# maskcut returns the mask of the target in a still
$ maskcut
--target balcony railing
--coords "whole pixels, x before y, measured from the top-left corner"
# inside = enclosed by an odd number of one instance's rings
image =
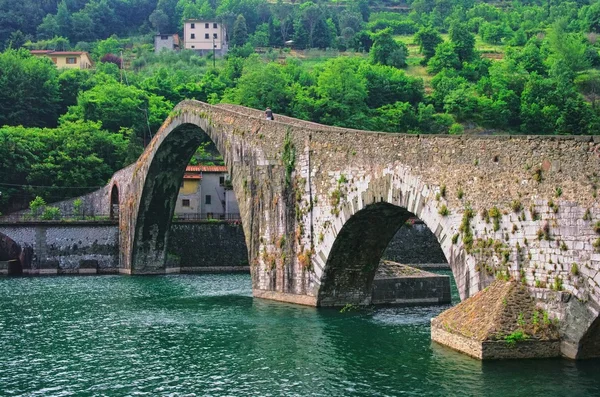
[[[241,221],[241,217],[239,213],[177,213],[173,215],[173,220],[180,221],[223,221],[235,223]]]

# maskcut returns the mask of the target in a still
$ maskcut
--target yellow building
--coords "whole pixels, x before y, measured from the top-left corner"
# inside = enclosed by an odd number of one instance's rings
[[[84,52],[56,51],[50,50],[33,50],[29,52],[36,57],[49,57],[58,68],[69,68],[88,69],[92,67],[93,65],[88,53]]]

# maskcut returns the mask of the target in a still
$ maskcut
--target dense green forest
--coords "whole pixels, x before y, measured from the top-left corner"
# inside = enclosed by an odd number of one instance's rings
[[[600,1],[540,1],[484,2],[471,0],[359,1],[173,0],[0,0],[0,127],[0,212],[25,207],[34,195],[41,195],[49,202],[86,192],[104,184],[113,172],[135,159],[177,102],[190,97],[211,103],[234,103],[261,109],[270,106],[275,112],[322,123],[362,129],[411,133],[459,133],[598,134],[600,117],[597,100],[600,89]],[[225,59],[212,60],[189,51],[154,53],[152,42],[155,33],[181,33],[184,19],[215,19],[226,25],[231,49]],[[93,70],[57,70],[49,59],[30,57],[29,49],[77,50],[90,52],[96,64]],[[292,48],[283,46],[287,40],[293,40]]]

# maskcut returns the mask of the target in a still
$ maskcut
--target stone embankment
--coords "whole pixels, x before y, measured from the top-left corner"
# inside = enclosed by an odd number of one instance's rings
[[[556,320],[550,319],[547,312],[536,307],[534,301],[526,287],[514,281],[495,281],[493,284],[431,320],[431,339],[436,342],[468,355],[482,360],[528,358],[540,358],[557,357],[561,356],[559,335],[556,325]]]
[[[412,267],[389,261],[382,261],[379,266],[373,283],[373,290],[371,303],[377,305],[419,305],[446,304],[451,302],[450,281],[449,276],[435,274]]]
[[[115,221],[33,222],[18,223],[4,217],[0,221],[0,231],[8,234],[0,239],[0,275],[9,273],[9,260],[18,260],[25,274],[34,275],[57,274],[103,274],[118,273],[119,230]],[[171,225],[167,265],[167,273],[174,273],[249,271],[249,267],[244,233],[241,225],[218,222],[175,222]],[[449,268],[435,237],[424,224],[416,224],[409,227],[402,227],[390,243],[388,249],[384,254],[385,259],[425,269]],[[17,242],[10,239],[8,235],[14,238]]]
[[[104,274],[119,273],[119,229],[116,223],[108,221],[82,222],[0,223],[0,232],[12,237],[13,243],[0,251],[7,254],[0,258],[0,272],[20,275],[21,271],[9,273],[8,260],[18,260],[23,274],[28,275],[83,274]],[[244,234],[240,225],[210,222],[199,223],[175,222],[171,226],[172,237],[169,252],[167,256],[168,266],[165,273],[183,273],[217,271],[249,271]]]

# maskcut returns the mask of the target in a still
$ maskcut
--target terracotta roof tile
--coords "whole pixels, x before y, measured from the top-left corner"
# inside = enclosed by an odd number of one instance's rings
[[[33,54],[46,54],[51,55],[49,54],[56,55],[77,55],[88,54],[85,52],[65,51],[42,50],[31,50],[30,53]]]
[[[227,173],[227,167],[225,166],[212,166],[201,165],[197,166],[187,166],[186,168],[186,172],[206,172],[223,173]]]

